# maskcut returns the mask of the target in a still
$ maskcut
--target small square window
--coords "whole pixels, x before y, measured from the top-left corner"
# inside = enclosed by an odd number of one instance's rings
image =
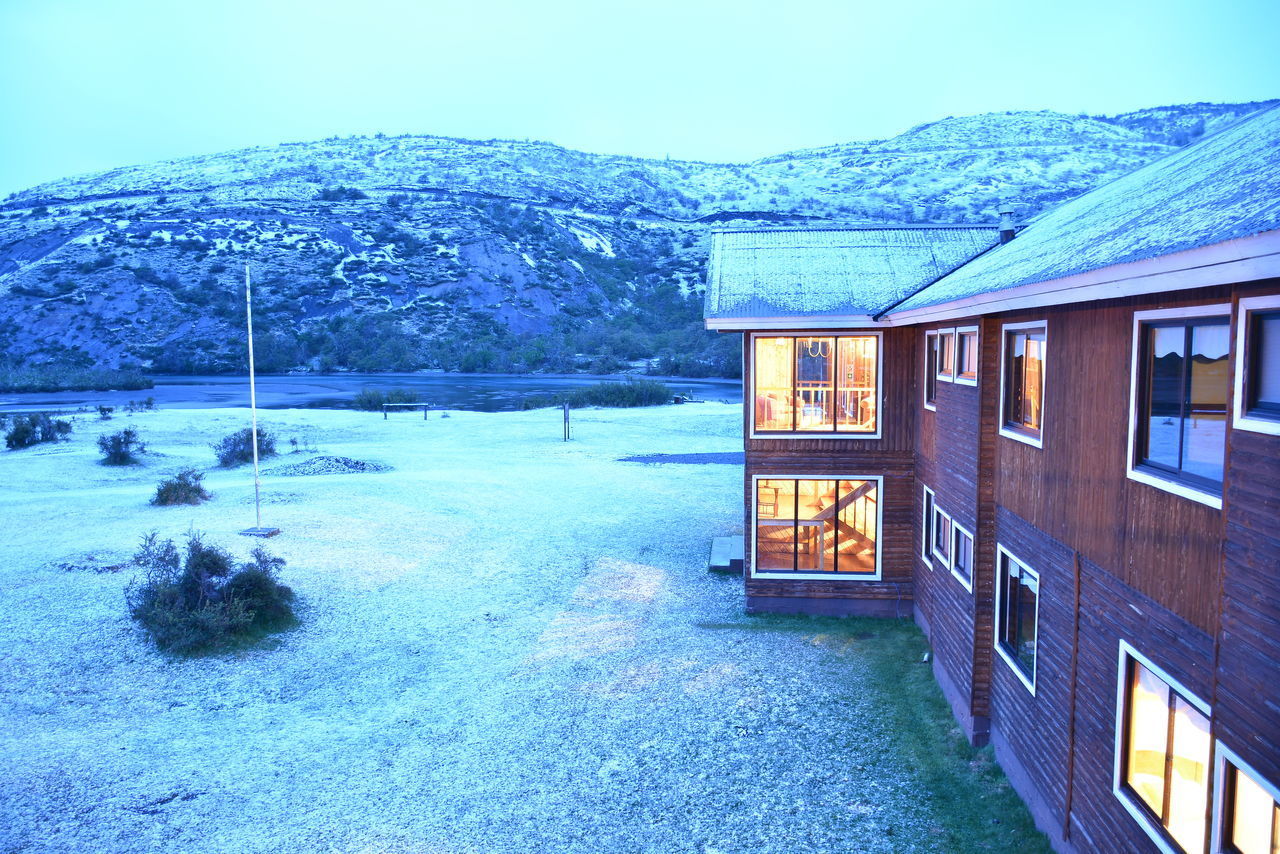
[[[1276,435],[1280,435],[1280,295],[1264,297],[1252,297],[1239,300],[1238,319],[1235,419],[1233,424],[1239,428]]]
[[[951,570],[953,574],[968,590],[972,591],[974,539],[972,535],[959,525],[953,522],[953,541]]]
[[[976,384],[978,373],[978,329],[974,327],[956,329],[956,382],[971,385]]]
[[[1222,802],[1219,806],[1221,851],[1242,854],[1274,854],[1280,850],[1280,808],[1275,787],[1266,784],[1241,767],[1233,758],[1226,758],[1220,766],[1223,772],[1222,789]]]
[[[950,567],[951,563],[952,533],[952,518],[945,512],[937,508],[935,503],[933,520],[932,547],[932,555],[945,567]]]
[[[1039,575],[1027,567],[1001,546],[998,550],[997,583],[995,608],[996,612],[996,649],[1028,688],[1034,694],[1037,658]]]
[[[953,381],[955,374],[955,330],[939,330],[937,336],[938,346],[937,378],[949,382]]]
[[[926,486],[922,486],[922,503],[923,509],[921,531],[921,556],[927,566],[932,568],[931,559],[933,551],[933,541],[934,492]]]

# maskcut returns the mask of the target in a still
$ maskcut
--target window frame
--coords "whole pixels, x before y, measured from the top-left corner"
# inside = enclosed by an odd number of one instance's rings
[[[1272,435],[1280,435],[1280,417],[1274,417],[1248,409],[1248,397],[1252,389],[1250,385],[1252,330],[1252,315],[1258,312],[1269,312],[1280,309],[1280,294],[1241,298],[1238,303],[1235,334],[1235,355],[1233,391],[1234,401],[1232,427]]]
[[[954,382],[957,384],[974,386],[978,385],[978,378],[980,371],[980,356],[981,352],[980,333],[980,327],[975,325],[955,328],[955,377]],[[973,347],[978,356],[975,365],[975,372],[971,375],[962,372],[961,347],[961,342],[967,335],[972,335]]]
[[[884,390],[884,330],[842,329],[802,330],[803,331],[763,331],[750,333],[744,349],[743,359],[750,364],[750,387],[744,381],[744,405],[749,413],[750,439],[819,440],[835,439],[842,440],[879,440],[883,438],[886,396]],[[755,340],[759,338],[787,338],[796,339],[802,337],[873,337],[877,338],[876,381],[876,430],[872,432],[804,431],[760,431],[756,425],[756,408],[755,404],[757,373]],[[836,357],[834,351],[832,357],[834,363]]]
[[[1038,448],[1043,448],[1043,442],[1047,420],[1048,384],[1047,380],[1048,364],[1048,319],[1007,323],[1001,325],[1000,394],[998,415],[999,421],[998,435]],[[1008,354],[1008,333],[1031,329],[1044,329],[1044,356],[1041,375],[1041,428],[1035,431],[1010,425],[1006,418],[1006,399],[1008,395],[1010,362]]]
[[[1130,662],[1141,664],[1166,684],[1170,691],[1195,708],[1212,724],[1213,719],[1210,706],[1125,640],[1119,640],[1113,765],[1113,794],[1156,846],[1165,854],[1184,854],[1180,845],[1175,847],[1163,826],[1152,823],[1149,809],[1125,782],[1125,758],[1127,743],[1127,715],[1128,707]],[[1213,793],[1211,788],[1206,799],[1207,810]],[[1214,765],[1211,752],[1210,769]],[[1206,835],[1211,829],[1206,825]]]
[[[818,474],[812,473],[761,473],[752,475],[751,486],[751,526],[749,535],[752,551],[750,577],[766,580],[814,580],[856,582],[877,582],[882,580],[884,568],[883,564],[884,475],[838,474]],[[757,571],[758,503],[758,482],[762,480],[857,481],[876,481],[876,541],[875,562],[876,570],[874,574],[839,573],[834,571],[814,572],[782,571]]]
[[[1144,388],[1140,380],[1143,345],[1143,325],[1166,320],[1189,320],[1219,316],[1231,317],[1231,308],[1228,303],[1134,312],[1131,341],[1130,394],[1126,473],[1127,478],[1217,509],[1222,508],[1222,496],[1170,475],[1162,476],[1156,469],[1143,467],[1136,454],[1139,437],[1139,416]],[[1233,355],[1228,352],[1229,363]],[[1232,408],[1228,401],[1228,410]]]
[[[944,567],[950,569],[952,561],[951,550],[954,544],[954,520],[952,516],[938,506],[935,498],[933,519],[931,519],[931,528],[932,532],[931,539],[932,556]],[[938,550],[937,521],[940,517],[947,521],[946,545],[947,549],[945,554]]]
[[[938,329],[925,330],[925,344],[923,368],[922,396],[924,409],[931,411],[936,411],[937,387],[937,377]],[[930,396],[931,390],[933,394],[932,400]]]
[[[936,380],[950,383],[954,382],[956,371],[956,328],[950,327],[935,330],[937,337],[938,357],[936,369]],[[950,340],[950,359],[945,359],[947,349],[944,342]]]
[[[1039,662],[1039,607],[1042,596],[1042,585],[1040,573],[1032,569],[1003,544],[997,543],[993,597],[993,643],[996,651],[1031,694],[1035,697]],[[1031,575],[1036,580],[1036,599],[1034,655],[1031,674],[1025,673],[1022,666],[1005,647],[1002,636],[1003,612],[1002,608],[1001,583],[1003,573],[1002,558],[1010,560],[1018,565],[1023,573]]]
[[[950,572],[969,593],[973,593],[973,563],[976,559],[976,539],[972,533],[952,518],[952,541]],[[970,558],[969,577],[965,578],[956,570],[956,556],[958,552],[957,545],[961,535],[969,540],[970,546],[969,550]],[[1037,631],[1038,629],[1038,613],[1037,615]]]
[[[920,555],[926,567],[933,570],[932,560],[932,518],[934,509],[936,505],[936,494],[932,489],[922,483],[922,523],[921,550]]]
[[[1227,849],[1225,835],[1229,825],[1227,818],[1228,809],[1226,784],[1228,763],[1239,773],[1244,773],[1276,802],[1280,804],[1280,787],[1273,784],[1218,739],[1215,739],[1213,764],[1214,782],[1212,796],[1212,809],[1209,851],[1213,854],[1238,854],[1238,850],[1233,846]]]

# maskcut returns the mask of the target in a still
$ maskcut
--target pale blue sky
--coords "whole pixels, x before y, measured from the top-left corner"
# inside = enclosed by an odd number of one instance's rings
[[[647,0],[522,2],[371,0],[343,3],[260,0],[0,0],[0,194],[65,175],[245,146],[375,132],[542,139],[588,151],[738,162],[791,149],[890,135],[940,117],[1009,109],[1112,113],[1169,102],[1258,100],[1280,95],[1280,0],[1003,0],[883,0],[874,3],[807,0]]]

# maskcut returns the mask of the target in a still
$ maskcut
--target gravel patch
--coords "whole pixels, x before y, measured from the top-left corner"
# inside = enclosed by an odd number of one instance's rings
[[[339,456],[316,456],[301,462],[272,468],[265,473],[273,475],[296,476],[383,472],[391,470],[390,466]]]

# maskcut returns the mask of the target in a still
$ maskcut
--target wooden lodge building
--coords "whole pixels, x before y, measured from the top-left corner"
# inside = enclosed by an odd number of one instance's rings
[[[1064,852],[1280,852],[1280,197],[1280,111],[1279,107],[1252,117],[1036,218],[1023,227],[901,226],[726,229],[715,232],[705,301],[708,328],[744,334],[745,590],[749,610],[913,616],[931,641],[935,675],[970,740],[993,743],[997,757],[1055,847]]]

